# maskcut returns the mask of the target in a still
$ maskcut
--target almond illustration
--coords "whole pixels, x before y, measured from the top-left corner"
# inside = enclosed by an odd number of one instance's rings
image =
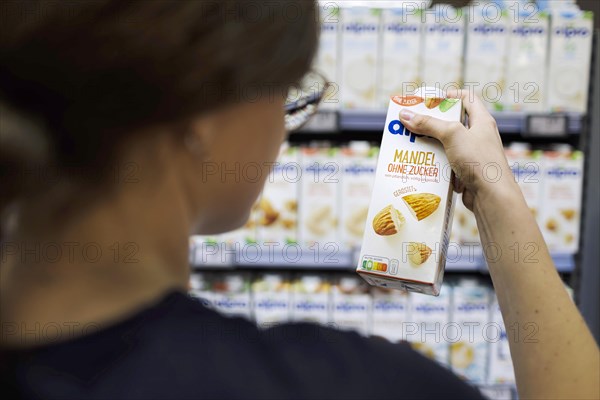
[[[556,220],[552,218],[551,218],[547,220],[546,225],[546,229],[552,232],[556,232],[558,229],[558,224]]]
[[[575,210],[571,209],[564,209],[560,211],[564,218],[568,220],[572,220],[574,218],[575,214]]]
[[[430,256],[432,252],[432,249],[428,247],[425,243],[409,242],[407,249],[408,253],[408,257],[411,262],[416,265],[420,265],[424,263]]]
[[[429,98],[425,98],[425,105],[428,109],[432,109],[438,106],[444,100],[443,98],[431,97],[427,97]]]
[[[279,216],[279,212],[274,209],[270,201],[265,198],[261,198],[259,205],[259,208],[262,212],[262,216],[259,223],[263,226],[269,226],[273,224],[277,220]]]
[[[372,223],[374,231],[379,235],[384,236],[395,235],[404,224],[405,220],[402,214],[391,205],[389,205],[382,209],[374,218]]]
[[[413,194],[402,197],[403,200],[409,208],[414,217],[419,221],[427,217],[437,210],[441,200],[439,196],[429,193],[421,193],[417,194]]]

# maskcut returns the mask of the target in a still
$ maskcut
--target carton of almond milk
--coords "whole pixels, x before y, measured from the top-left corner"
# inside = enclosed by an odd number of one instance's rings
[[[376,174],[373,193],[369,209],[357,272],[372,285],[401,289],[433,295],[439,295],[445,264],[451,226],[454,199],[452,171],[441,143],[435,139],[415,134],[406,129],[399,119],[399,113],[405,108],[417,113],[428,115],[447,121],[462,121],[462,105],[460,99],[446,99],[442,91],[432,88],[422,88],[411,96],[395,96],[391,98],[386,119]]]
[[[369,294],[369,286],[362,280],[355,276],[342,276],[337,279],[332,287],[332,318],[333,326],[342,330],[353,330],[365,336],[369,333],[369,319],[371,311],[371,298]]]

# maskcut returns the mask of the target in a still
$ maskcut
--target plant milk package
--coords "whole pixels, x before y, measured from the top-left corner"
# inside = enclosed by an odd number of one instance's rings
[[[488,354],[488,343],[484,334],[484,330],[490,319],[489,298],[489,291],[487,287],[465,279],[452,289],[453,296],[451,316],[451,322],[457,324],[457,340],[451,340],[450,347],[450,363],[453,370],[457,375],[461,376],[474,383],[485,383]]]
[[[222,266],[230,264],[231,257],[223,253],[223,242],[229,233],[216,235],[195,235],[190,237],[190,264],[193,266]]]
[[[341,13],[342,29],[341,50],[342,64],[340,74],[340,91],[343,108],[353,108],[366,109],[376,107],[376,92],[377,88],[376,81],[380,19],[380,9],[352,5],[349,3],[340,9]]]
[[[343,247],[347,249],[358,248],[362,241],[374,182],[377,163],[378,147],[372,147],[366,142],[353,142],[340,150],[341,174],[341,192],[340,196],[341,208],[341,222],[339,226],[339,236]]]
[[[412,295],[410,303],[411,305],[410,317],[412,324],[406,324],[404,332],[407,341],[418,351],[430,358],[435,360],[444,365],[449,366],[449,356],[447,336],[448,337],[451,287],[443,287],[438,297]]]
[[[584,160],[582,151],[574,151],[564,148],[559,148],[555,151],[546,151],[544,155],[542,172],[543,176],[542,199],[544,199],[539,222],[545,240],[550,251],[558,253],[577,253],[579,241]]]
[[[258,226],[258,233],[261,243],[274,247],[276,251],[281,250],[285,244],[297,243],[297,230],[298,218],[297,214],[300,180],[302,176],[302,171],[299,161],[299,151],[297,147],[291,147],[287,143],[282,146],[278,160],[271,170],[261,197],[258,204],[256,222]]]
[[[326,2],[320,4],[320,17],[321,29],[317,54],[315,58],[315,62],[314,69],[323,75],[331,85],[322,102],[320,108],[328,110],[334,110],[338,108],[340,100],[339,95],[338,70],[339,60],[339,29],[340,25],[339,14],[339,6],[334,2]]]
[[[462,87],[462,76],[465,21],[463,15],[463,11],[446,4],[436,4],[435,6],[425,11],[425,20],[423,44],[421,59],[422,81],[424,85],[444,89]]]
[[[507,332],[498,303],[494,296],[491,307],[492,309],[492,321],[486,331],[487,338],[490,342],[490,352],[489,361],[488,384],[515,384],[515,380],[514,369],[510,351]]]
[[[251,315],[251,304],[249,278],[247,274],[241,273],[229,273],[221,272],[211,275],[210,279],[211,283],[211,288],[213,292],[212,301],[215,308],[220,312],[227,315],[244,317],[250,319]]]
[[[388,106],[389,98],[393,95],[403,95],[417,89],[420,84],[420,66],[418,61],[421,55],[422,10],[416,9],[417,1],[408,3],[403,3],[401,7],[387,8],[382,9],[382,30],[381,34],[382,40],[382,50],[380,55],[377,100],[377,106],[382,109]]]
[[[291,320],[297,322],[310,322],[325,325],[331,322],[330,298],[331,286],[327,278],[324,275],[310,274],[297,275],[293,282],[292,289],[292,301]]]
[[[303,249],[323,250],[333,243],[338,243],[337,228],[339,212],[340,167],[337,148],[311,147],[303,147],[302,152],[301,200],[299,204],[300,219],[300,243]]]
[[[371,298],[369,294],[369,287],[364,281],[355,276],[341,276],[336,279],[335,283],[332,287],[332,320],[334,328],[345,330],[353,330],[365,336],[369,333],[369,323],[371,308]]]
[[[549,31],[549,17],[546,12],[537,10],[534,5],[530,4],[526,7],[522,4],[517,4],[518,8],[514,11],[516,6],[511,6],[510,12],[511,17],[506,68],[506,82],[501,101],[502,109],[516,111],[543,111],[547,95],[546,79],[547,75],[547,62]]]
[[[399,120],[399,112],[405,108],[418,113],[428,115],[447,121],[462,121],[462,105],[459,99],[446,99],[441,91],[431,88],[422,88],[412,96],[403,97],[395,96],[391,99],[385,124],[375,181],[357,272],[372,285],[401,289],[435,295],[439,293],[442,280],[451,226],[454,199],[452,171],[441,143],[435,139],[414,134],[406,129]]]
[[[551,25],[551,44],[549,62],[548,96],[546,100],[551,111],[568,111],[584,113],[587,111],[587,103],[589,87],[590,66],[592,49],[593,27],[593,13],[589,11],[581,11],[576,6],[572,5],[552,12]]]
[[[232,231],[219,235],[220,247],[219,246],[221,262],[225,264],[231,264],[231,262],[237,262],[241,256],[246,252],[248,248],[256,247],[258,242],[258,236],[257,224],[261,195],[253,205],[248,219],[245,224],[241,227]]]
[[[497,109],[501,95],[505,90],[505,82],[504,78],[509,29],[509,17],[508,12],[495,3],[479,3],[475,6],[468,7],[467,35],[465,54],[465,75],[464,79],[466,87],[474,87],[474,93],[480,97],[489,109]]]
[[[529,207],[536,218],[538,217],[540,207],[542,203],[541,193],[542,187],[542,172],[541,174],[543,152],[539,150],[530,150],[528,144],[518,143],[513,143],[510,147],[506,148],[505,151],[508,163]]]
[[[255,321],[259,327],[267,328],[279,324],[287,322],[289,319],[291,303],[290,282],[286,275],[277,273],[266,273],[258,276],[253,280],[252,285],[253,311]]]
[[[409,296],[408,292],[375,287],[372,290],[373,299],[372,312],[372,320],[371,335],[382,337],[394,343],[405,340],[404,333],[405,324],[410,323],[409,314]]]
[[[458,233],[458,242],[461,246],[461,255],[463,259],[468,259],[474,255],[478,255],[481,254],[481,248],[480,237],[476,219],[472,211],[466,208],[462,199],[462,194],[458,194],[456,198],[454,214],[453,229],[456,225]]]

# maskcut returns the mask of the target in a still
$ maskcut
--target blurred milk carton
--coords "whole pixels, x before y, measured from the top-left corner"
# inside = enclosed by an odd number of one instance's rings
[[[376,287],[371,289],[373,295],[372,316],[372,322],[371,335],[382,337],[394,343],[405,340],[404,333],[404,324],[410,322],[409,313],[409,293],[405,291],[394,290]]]
[[[213,291],[212,298],[212,302],[215,308],[223,314],[233,316],[239,316],[251,319],[251,305],[249,277],[246,273],[232,273],[220,272],[211,275],[210,280],[211,290]]]
[[[369,295],[369,287],[363,280],[355,276],[343,276],[337,278],[332,288],[332,301],[333,299],[332,316],[333,326],[338,329],[347,330],[353,330],[365,336],[369,334],[369,322],[371,311],[371,298]]]
[[[339,7],[336,2],[322,2],[320,5],[320,16],[321,30],[319,40],[319,45],[315,61],[314,68],[324,76],[331,85],[320,106],[321,109],[330,110],[335,110],[339,108],[340,99],[339,95],[338,68],[340,63],[339,50],[339,32],[340,30]]]
[[[537,219],[542,201],[541,195],[542,193],[542,160],[543,152],[538,150],[531,150],[529,145],[524,143],[512,143],[505,151],[508,163],[529,207]]]
[[[349,146],[340,149],[341,173],[341,193],[340,197],[341,219],[339,226],[339,236],[341,240],[341,244],[344,248],[351,249],[360,247],[364,231],[375,178],[375,174],[377,163],[378,147],[372,147],[366,142],[351,142]]]
[[[331,286],[327,278],[323,275],[311,274],[303,274],[295,277],[292,286],[292,301],[291,320],[297,322],[311,322],[325,325],[331,322],[330,302]]]
[[[490,319],[489,300],[489,291],[487,287],[477,283],[477,281],[464,279],[460,281],[458,285],[453,288],[453,297],[451,317],[452,322],[458,324],[458,340],[451,340],[450,347],[450,363],[453,371],[473,383],[485,383],[488,353],[488,345],[483,332]]]
[[[497,300],[494,296],[491,307],[492,322],[486,332],[490,342],[489,372],[487,380],[489,384],[515,384],[514,370],[510,351],[507,333],[498,304]]]
[[[340,75],[340,90],[343,108],[352,108],[367,109],[376,107],[376,98],[377,84],[376,80],[379,40],[380,18],[381,10],[364,6],[353,6],[352,2],[343,3],[340,10],[342,26],[341,53],[342,61]]]
[[[253,311],[255,320],[258,326],[266,328],[279,324],[287,322],[289,320],[291,304],[290,283],[288,278],[285,274],[275,273],[267,273],[258,275],[252,283]]]

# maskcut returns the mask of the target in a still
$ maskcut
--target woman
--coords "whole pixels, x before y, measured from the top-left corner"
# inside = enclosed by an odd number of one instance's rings
[[[47,6],[45,2],[3,3],[0,44],[0,96],[2,111],[0,158],[2,167],[2,306],[3,380],[15,394],[24,397],[99,398],[291,398],[332,398],[425,397],[480,398],[479,393],[439,366],[404,346],[305,324],[288,325],[261,332],[244,320],[223,318],[184,295],[188,280],[188,237],[191,233],[212,234],[236,228],[245,221],[263,183],[236,180],[230,174],[204,173],[206,165],[264,164],[263,179],[284,137],[284,92],[307,72],[318,40],[314,4],[308,1],[288,2],[199,1],[133,2],[104,0]],[[465,204],[475,212],[483,243],[495,242],[506,256],[488,262],[506,324],[521,330],[526,322],[537,324],[536,344],[513,339],[510,344],[521,398],[598,398],[598,349],[579,313],[566,294],[537,227],[507,166],[496,124],[478,100],[461,91],[448,94],[464,100],[471,128],[405,112],[402,122],[412,130],[441,140],[463,183]],[[536,264],[514,259],[510,248],[514,243],[533,242],[539,246]],[[483,179],[482,166],[492,161],[502,167],[502,178],[494,184]]]

